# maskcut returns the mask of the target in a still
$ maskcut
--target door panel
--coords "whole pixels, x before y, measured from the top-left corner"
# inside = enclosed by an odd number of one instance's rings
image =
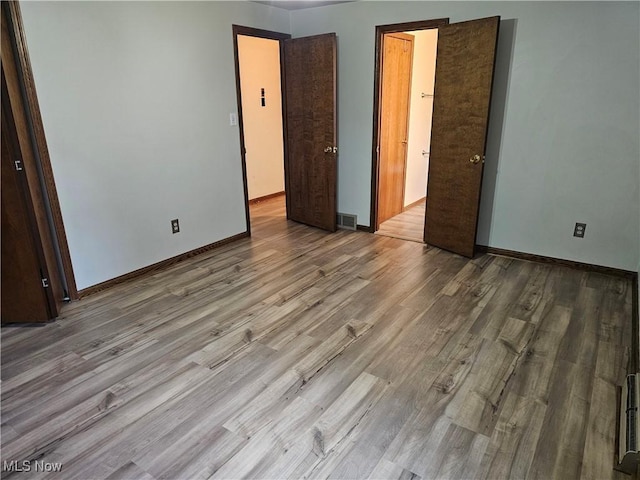
[[[47,275],[34,233],[34,220],[25,183],[23,162],[17,147],[17,136],[12,128],[13,120],[8,109],[8,102],[3,102],[2,108],[1,157],[1,271],[1,323],[11,323],[18,322],[27,323],[44,322],[54,317],[54,309],[53,299],[43,287],[41,279]],[[16,161],[21,170],[16,170]]]
[[[409,108],[410,102],[414,36],[401,33],[393,33],[383,35],[383,55],[381,105],[379,179],[378,224],[403,212],[404,198],[407,150]]]
[[[284,41],[286,123],[286,141],[285,164],[287,209],[289,219],[330,231],[336,231],[336,190],[337,168],[336,115],[336,35],[333,33]]]
[[[425,226],[425,241],[430,244],[471,258],[475,252],[475,243],[487,128],[499,21],[499,16],[443,26],[439,28],[435,79],[434,106],[428,182],[428,195]]]

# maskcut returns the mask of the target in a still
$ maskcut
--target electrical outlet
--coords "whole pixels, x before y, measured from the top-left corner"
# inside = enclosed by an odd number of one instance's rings
[[[576,223],[574,229],[573,237],[584,238],[586,228],[586,224],[584,223]]]
[[[171,220],[171,223],[172,233],[175,234],[180,232],[179,221],[178,219],[173,219],[175,220]]]

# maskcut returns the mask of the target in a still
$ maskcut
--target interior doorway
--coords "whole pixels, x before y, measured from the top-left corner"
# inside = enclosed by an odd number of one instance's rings
[[[237,76],[239,92],[239,123],[242,132],[247,201],[249,205],[249,222],[255,211],[251,206],[268,200],[280,198],[284,205],[285,190],[282,85],[281,52],[280,38],[274,38],[278,34],[269,34],[259,31],[248,32],[234,34],[237,51]],[[282,208],[274,211],[277,216],[286,216]]]
[[[426,200],[430,143],[438,27],[448,24],[448,19],[431,20],[380,26],[376,27],[376,62],[374,110],[374,146],[372,178],[371,227],[374,233],[423,243],[425,204]]]
[[[380,116],[377,233],[422,243],[423,238],[429,157],[437,43],[437,28],[400,32],[384,33],[382,39],[382,64],[380,98]]]
[[[500,17],[496,16],[451,24],[446,19],[376,27],[376,55],[374,117],[374,137],[372,159],[371,219],[373,232],[380,229],[380,195],[382,155],[385,132],[382,127],[384,123],[383,98],[384,43],[386,34],[416,30],[437,29],[437,44],[430,143],[428,153],[428,197],[424,211],[423,242],[471,258],[475,253],[482,180]]]
[[[257,90],[255,86],[246,93],[242,90],[239,45],[243,36],[277,40],[279,49],[281,132],[280,139],[284,160],[285,210],[287,219],[332,232],[337,229],[337,94],[337,41],[335,32],[292,39],[290,35],[234,25],[233,34],[240,141],[242,162],[247,232],[251,235],[251,222],[247,158],[253,153],[248,151],[246,126],[243,96],[249,99]],[[266,87],[259,86],[259,107],[264,108],[270,102]],[[255,198],[264,199],[282,193],[277,191]],[[271,132],[271,139],[275,140],[278,135]],[[264,120],[260,125],[260,130],[265,128]],[[257,149],[273,149],[268,146]],[[279,145],[274,149],[280,151]]]
[[[233,25],[233,35],[239,132],[240,137],[247,231],[250,235],[252,222],[251,205],[272,199],[281,199],[284,204],[286,178],[284,167],[286,126],[285,128],[284,85],[283,41],[292,37],[289,34]],[[276,209],[275,215],[282,216],[281,209]]]

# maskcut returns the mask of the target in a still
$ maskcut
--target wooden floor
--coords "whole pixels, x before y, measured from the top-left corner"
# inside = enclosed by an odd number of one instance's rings
[[[62,464],[62,473],[35,472],[3,472],[3,478],[125,479],[284,478],[606,479],[627,477],[612,470],[616,411],[616,385],[623,380],[629,353],[632,289],[629,281],[592,273],[484,255],[470,260],[419,244],[360,232],[341,231],[331,234],[283,220],[282,199],[256,204],[251,215],[253,236],[178,264],[170,269],[100,293],[68,306],[57,322],[38,328],[2,328],[2,461],[34,460]]]
[[[379,229],[375,234],[397,238],[423,243],[424,235],[426,199],[420,203],[412,206],[405,211],[387,220],[379,225]]]

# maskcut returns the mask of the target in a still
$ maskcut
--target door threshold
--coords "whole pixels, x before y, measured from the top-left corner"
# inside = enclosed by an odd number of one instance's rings
[[[418,238],[389,233],[385,232],[377,231],[373,234],[383,236],[391,238],[395,238],[401,240],[424,244],[423,240]]]

